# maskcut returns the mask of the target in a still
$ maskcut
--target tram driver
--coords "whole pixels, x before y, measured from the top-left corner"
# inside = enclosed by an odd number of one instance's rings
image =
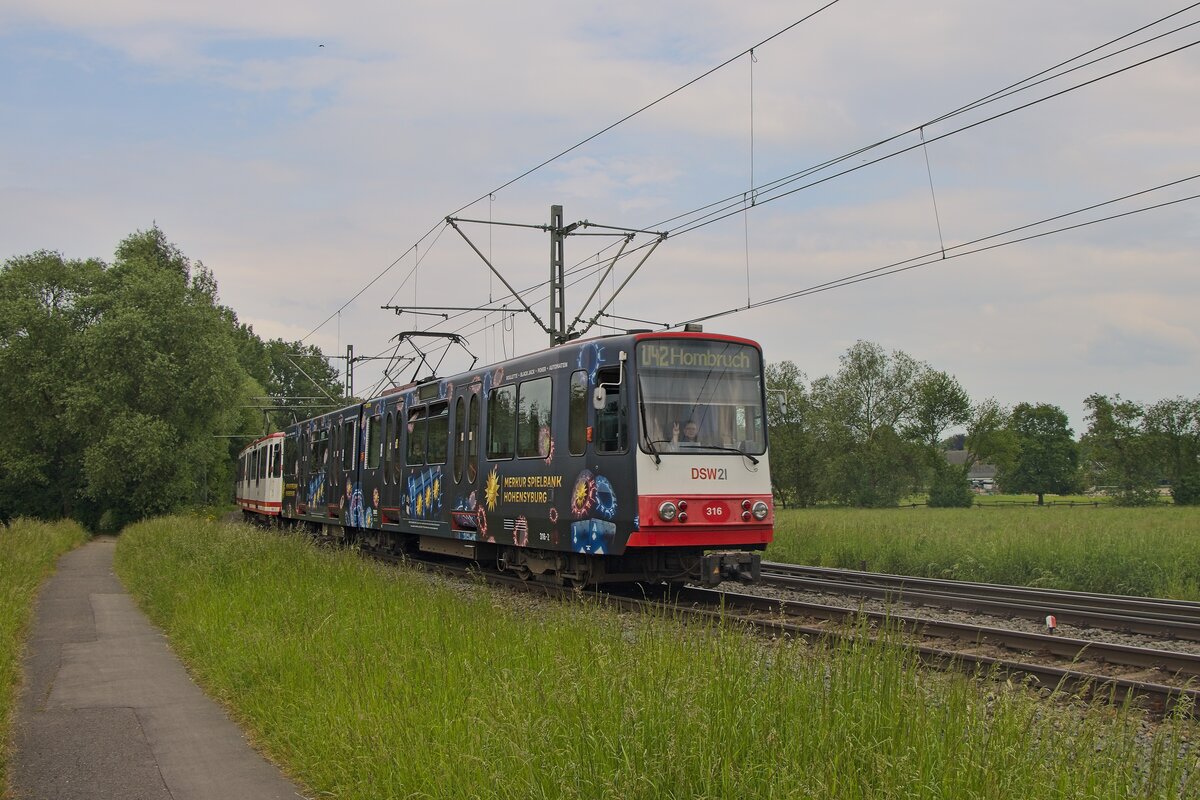
[[[699,430],[699,426],[695,419],[689,419],[681,426],[678,421],[674,422],[672,426],[672,434],[671,443],[673,447],[677,448],[681,444],[700,445]]]

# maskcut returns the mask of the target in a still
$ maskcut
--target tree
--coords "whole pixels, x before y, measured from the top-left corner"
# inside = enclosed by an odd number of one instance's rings
[[[870,440],[880,429],[887,428],[897,432],[909,420],[914,404],[915,384],[921,365],[905,353],[896,351],[889,355],[877,344],[858,340],[840,359],[841,366],[837,374],[827,386],[826,399],[842,413],[842,422],[857,440]]]
[[[343,387],[338,373],[316,346],[275,339],[265,343],[271,377],[264,385],[273,397],[294,399],[279,401],[280,411],[276,413],[276,430],[295,421],[333,410],[344,404]]]
[[[216,280],[201,263],[192,263],[157,227],[131,235],[119,244],[111,267],[98,260],[70,261],[48,250],[8,260],[0,270],[0,431],[0,519],[22,514],[44,517],[73,516],[90,526],[116,527],[132,519],[222,497],[228,490],[236,451],[243,442],[229,435],[262,433],[262,415],[247,406],[268,392],[256,374],[288,391],[311,394],[285,366],[273,367],[275,361],[299,361],[316,382],[336,382],[336,376],[315,347],[302,350],[298,344],[264,343],[250,330],[238,327],[234,312],[218,304]],[[275,349],[290,354],[276,360]]]
[[[941,463],[934,466],[928,492],[928,506],[933,507],[971,507],[974,502],[974,493],[968,477],[969,467],[947,463],[943,458]]]
[[[217,306],[215,281],[202,264],[194,265],[156,228],[131,235],[118,245],[114,264],[101,275],[95,291],[83,301],[93,321],[79,336],[80,378],[68,393],[65,417],[68,429],[84,444],[82,459],[85,494],[108,512],[107,523],[112,526],[202,499],[210,477],[228,473],[227,444],[216,437],[227,410],[237,404],[244,374],[238,367],[233,343]]]
[[[1200,504],[1200,398],[1190,400],[1179,397],[1174,399],[1160,401],[1146,410],[1144,418],[1145,430],[1159,456],[1162,472],[1171,482],[1173,499],[1178,504]]]
[[[827,495],[851,505],[877,507],[894,506],[904,494],[912,491],[921,483],[922,448],[902,433],[912,420],[916,380],[923,366],[902,352],[887,353],[877,344],[858,341],[842,357],[838,374],[815,381],[812,388],[818,440],[824,452]]]
[[[974,494],[968,475],[978,462],[987,462],[1000,468],[1013,465],[1018,448],[1016,436],[1009,427],[1010,413],[993,399],[989,398],[969,410],[966,433],[952,439],[967,454],[961,466],[943,462],[935,467],[929,490],[929,505],[937,507],[968,507],[974,504]]]
[[[1032,405],[1021,402],[1012,411],[1009,427],[1017,443],[1015,461],[999,472],[999,480],[1007,492],[1030,492],[1037,495],[1039,505],[1044,504],[1045,493],[1068,493],[1077,487],[1077,447],[1065,413],[1056,406],[1045,404]]]
[[[971,408],[969,396],[956,379],[947,373],[934,370],[925,365],[918,373],[913,384],[913,401],[906,432],[909,437],[926,445],[932,453],[940,454],[942,436],[950,426],[966,424],[970,418]]]
[[[239,323],[236,314],[230,309],[224,309],[224,314],[233,333],[238,360],[242,367],[261,386],[258,395],[247,399],[249,405],[269,406],[265,427],[278,431],[298,419],[305,419],[343,406],[346,402],[338,373],[316,346],[276,339],[264,342],[254,331],[252,326]]]
[[[1011,424],[1011,412],[991,397],[973,407],[964,440],[964,447],[968,451],[967,466],[968,470],[976,463],[983,462],[995,465],[1000,472],[1013,469],[1019,449],[1019,443]]]
[[[792,361],[766,366],[765,374],[767,389],[767,418],[770,431],[771,459],[771,475],[773,490],[785,506],[789,503],[803,507],[815,504],[820,498],[821,485],[819,448],[814,427],[814,407],[806,385],[806,376]]]
[[[904,432],[909,438],[924,445],[927,466],[928,504],[933,507],[970,507],[974,498],[968,477],[969,467],[948,464],[941,444],[942,436],[949,426],[965,424],[969,420],[971,408],[969,396],[953,376],[922,365],[913,384],[913,406]]]
[[[1124,400],[1118,395],[1111,397],[1096,393],[1086,398],[1084,403],[1088,411],[1089,427],[1080,444],[1085,472],[1093,485],[1108,487],[1116,503],[1124,505],[1146,505],[1156,501],[1161,459],[1155,451],[1155,442],[1144,430],[1144,410],[1139,404]]]
[[[77,511],[81,500],[80,441],[61,423],[65,406],[80,369],[79,337],[90,321],[89,311],[80,301],[92,292],[104,266],[96,260],[65,260],[60,253],[41,251],[9,260],[0,269],[0,397],[5,398],[0,405],[0,520],[19,514],[49,518],[69,515]]]

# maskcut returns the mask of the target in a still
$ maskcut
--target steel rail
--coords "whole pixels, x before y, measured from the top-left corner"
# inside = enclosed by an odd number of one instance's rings
[[[1152,712],[1162,714],[1183,703],[1185,708],[1200,708],[1200,690],[1190,685],[1193,676],[1200,675],[1200,656],[1016,631],[817,604],[775,600],[758,596],[689,587],[679,594],[678,601],[702,604],[691,611],[713,618],[743,621],[759,629],[794,636],[839,641],[858,634],[849,626],[859,619],[905,633],[936,638],[951,637],[977,644],[1049,653],[1072,662],[1096,660],[1114,664],[1166,670],[1189,684],[1182,686],[1095,673],[1080,669],[1003,658],[956,649],[944,649],[916,643],[896,643],[916,653],[924,663],[937,668],[988,674],[995,670],[1007,675],[1027,675],[1038,688],[1068,691],[1094,697],[1107,696],[1118,702],[1132,697],[1146,699]],[[791,617],[812,617],[836,623],[842,627],[800,624],[780,619],[780,615]],[[730,609],[768,615],[753,617],[736,615]]]
[[[804,590],[874,597],[892,601],[903,601],[959,610],[1002,614],[1041,621],[1048,615],[1054,615],[1058,621],[1075,625],[1144,634],[1162,638],[1200,641],[1200,604],[1194,602],[965,582],[771,563],[763,563],[762,580],[764,584]]]

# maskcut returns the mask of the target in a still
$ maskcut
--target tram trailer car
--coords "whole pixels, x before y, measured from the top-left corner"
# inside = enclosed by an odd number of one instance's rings
[[[241,451],[236,470],[236,500],[246,516],[264,518],[278,518],[281,513],[283,486],[282,468],[283,464],[282,446],[285,438],[283,432],[276,432],[258,439]]]
[[[249,497],[241,504],[248,516],[267,514],[277,501],[281,520],[382,553],[431,552],[488,562],[520,576],[581,585],[633,581],[695,582],[712,585],[728,578],[757,580],[762,551],[772,539],[774,514],[769,475],[763,361],[757,343],[736,337],[690,333],[630,333],[568,344],[448,378],[421,381],[287,428],[253,444],[242,455],[272,448],[282,439],[282,480],[261,488],[279,493],[271,497]]]

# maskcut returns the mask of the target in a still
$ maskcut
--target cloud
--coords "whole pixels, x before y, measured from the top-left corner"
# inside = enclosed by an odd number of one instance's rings
[[[1149,332],[1128,330],[1106,325],[1098,337],[1089,343],[1085,355],[1085,362],[1090,365],[1105,368],[1117,368],[1134,370],[1154,366],[1179,367],[1196,365],[1198,349],[1194,346],[1188,348],[1178,341]]]
[[[1192,173],[1200,114],[1193,96],[1200,70],[1191,50],[938,142],[936,136],[1022,102],[1018,98],[924,130],[930,145],[681,235],[677,215],[742,193],[907,129],[1176,9],[1165,2],[934,2],[917,7],[885,2],[835,6],[729,66],[491,197],[488,192],[818,8],[818,3],[612,3],[550,15],[537,3],[445,5],[293,2],[184,4],[10,0],[0,10],[0,61],[17,79],[0,88],[1,143],[8,157],[0,170],[0,237],[14,254],[49,246],[77,256],[108,255],[120,237],[157,221],[187,254],[215,269],[223,298],[262,331],[306,332],[401,256],[374,287],[314,337],[324,346],[381,350],[397,329],[431,321],[393,318],[377,309],[395,293],[407,303],[473,305],[504,293],[482,262],[452,230],[437,238],[442,216],[480,197],[461,216],[542,225],[552,203],[564,204],[569,220],[673,230],[614,306],[625,317],[668,322],[730,309],[940,249],[929,174],[947,247]],[[1134,379],[1160,397],[1197,393],[1195,309],[1200,303],[1195,260],[1200,214],[1193,202],[714,320],[707,326],[763,340],[769,360],[793,359],[813,378],[836,369],[838,355],[857,339],[872,339],[958,375],[971,393],[1072,404],[1096,389]],[[518,287],[547,279],[547,242],[540,231],[474,227],[470,233]],[[498,354],[545,345],[545,335],[519,321],[504,339],[495,328],[478,335],[477,351]],[[607,240],[570,238],[567,264],[590,263]],[[600,296],[606,300],[636,262],[622,261]],[[589,281],[567,291],[570,310],[592,289]],[[462,317],[446,325],[483,331],[487,323]],[[863,152],[836,168],[859,167],[873,155]],[[1196,193],[1184,186],[1147,202]],[[911,133],[892,147],[920,144]],[[421,269],[400,287],[418,257]]]

